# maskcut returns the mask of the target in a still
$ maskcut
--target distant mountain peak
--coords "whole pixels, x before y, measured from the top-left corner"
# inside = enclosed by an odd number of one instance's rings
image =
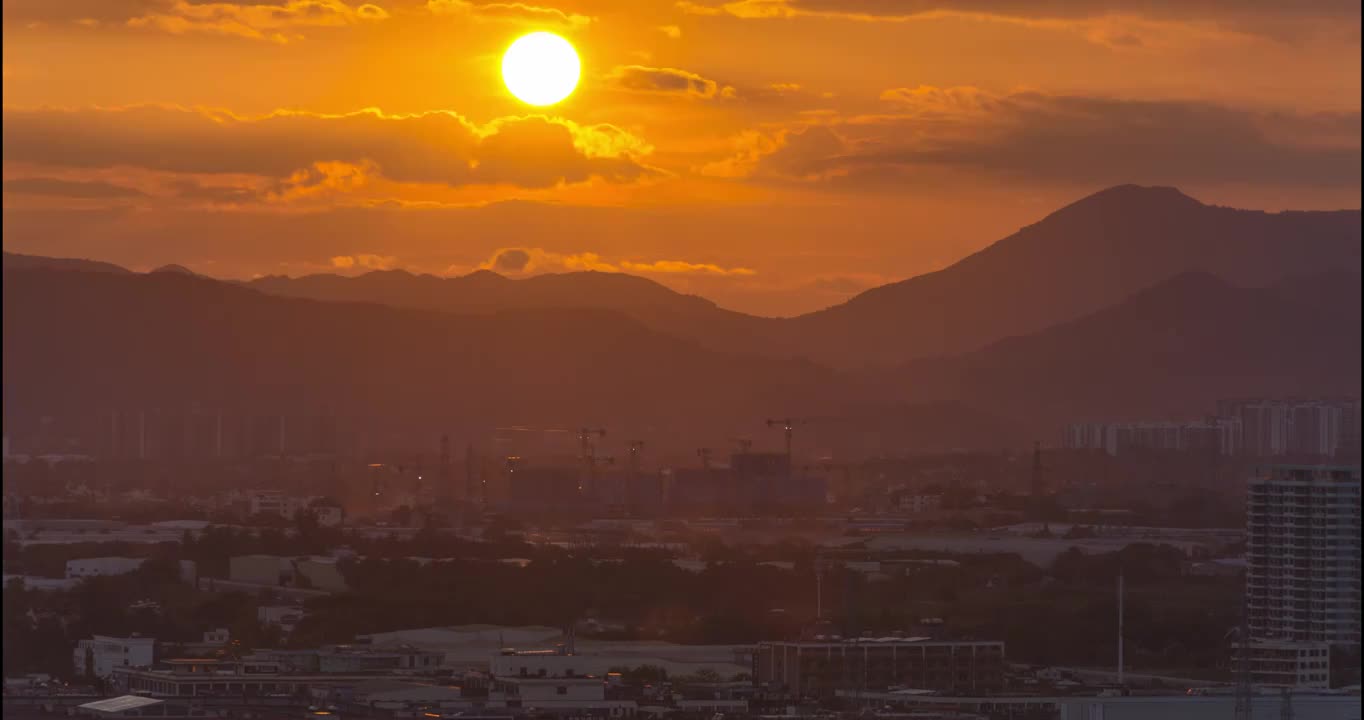
[[[28,270],[41,269],[70,271],[101,272],[121,274],[126,274],[130,271],[120,266],[105,262],[84,259],[68,258],[57,258],[22,254],[5,251],[3,255],[3,265],[6,270]]]
[[[198,274],[179,264],[167,264],[150,271],[151,274],[164,273],[171,273],[198,277]]]
[[[1144,209],[1152,207],[1200,207],[1204,204],[1173,186],[1144,186],[1133,184],[1123,184],[1100,190],[1075,202],[1058,212],[1082,208],[1094,208],[1104,211],[1121,210],[1126,208],[1137,209]]]

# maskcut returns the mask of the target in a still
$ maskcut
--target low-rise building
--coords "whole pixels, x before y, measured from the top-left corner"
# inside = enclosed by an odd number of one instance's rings
[[[167,713],[162,700],[134,695],[123,696],[103,699],[76,706],[76,715],[100,718],[121,718],[155,716],[160,717],[173,716],[187,716],[189,712]]]
[[[902,494],[898,499],[899,510],[903,512],[916,513],[932,512],[941,509],[942,496],[934,494]]]
[[[270,627],[276,627],[286,634],[291,633],[306,614],[304,608],[298,605],[274,605],[270,606],[258,606],[257,611],[257,620],[263,625]]]
[[[146,560],[142,558],[112,557],[100,557],[69,560],[66,564],[65,575],[66,579],[79,579],[90,577],[120,575],[130,573],[141,567]]]
[[[135,637],[121,638],[96,635],[89,639],[80,640],[73,652],[73,664],[77,676],[91,674],[99,678],[107,678],[112,676],[116,668],[145,668],[152,665],[155,652],[155,639],[146,637]]]
[[[301,510],[313,513],[319,525],[330,527],[341,525],[344,519],[344,509],[334,501],[323,498],[313,497],[292,496],[280,491],[272,490],[262,490],[251,493],[249,500],[250,515],[267,515],[276,516],[293,521]]]
[[[1243,648],[1239,643],[1233,646],[1232,668],[1239,673],[1243,661],[1248,666],[1251,682],[1257,685],[1281,687],[1327,689],[1330,685],[1330,645],[1325,643],[1252,640]]]
[[[834,638],[760,643],[753,657],[753,679],[758,688],[799,697],[832,698],[838,690],[882,691],[896,686],[945,692],[984,693],[1001,691],[1004,685],[1004,642],[933,641],[926,638],[868,638],[848,639]]]
[[[605,700],[605,679],[594,677],[497,677],[489,690],[489,702],[505,702],[510,707],[525,707],[548,701],[600,702]]]

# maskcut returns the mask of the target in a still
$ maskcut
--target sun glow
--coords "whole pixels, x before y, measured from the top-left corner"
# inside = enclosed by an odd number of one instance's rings
[[[579,80],[581,67],[577,53],[569,42],[555,34],[544,32],[536,32],[517,39],[504,54],[502,64],[503,79],[509,91],[520,100],[530,105],[545,106],[559,102],[572,93]]]

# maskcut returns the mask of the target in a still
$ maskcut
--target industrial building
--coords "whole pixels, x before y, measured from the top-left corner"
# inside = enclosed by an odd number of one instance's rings
[[[121,575],[133,572],[143,565],[145,558],[111,557],[100,557],[69,560],[66,564],[64,576],[68,579],[78,579],[90,577],[110,576]]]
[[[846,639],[833,637],[798,641],[762,642],[754,653],[752,674],[759,689],[788,694],[793,697],[833,698],[839,690],[876,692],[901,687],[921,690],[967,694],[983,694],[1002,691],[1005,680],[1004,642],[933,641],[926,638],[866,638]]]
[[[149,667],[153,664],[155,649],[155,639],[148,637],[135,637],[122,638],[96,635],[92,638],[80,640],[72,653],[74,670],[77,676],[92,675],[98,678],[107,678],[113,675],[116,668],[132,669]]]

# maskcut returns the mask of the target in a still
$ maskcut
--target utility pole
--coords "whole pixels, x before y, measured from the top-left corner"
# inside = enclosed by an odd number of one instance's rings
[[[816,584],[816,622],[821,621],[823,616],[822,609],[822,588],[823,558],[821,553],[817,551],[815,556],[814,565]]]
[[[627,514],[638,515],[641,503],[637,500],[643,495],[639,485],[640,453],[645,445],[643,441],[637,440],[629,442],[628,449],[628,462],[627,485],[624,493],[625,505]]]
[[[1252,681],[1249,664],[1250,654],[1248,632],[1248,600],[1249,592],[1244,592],[1241,613],[1241,622],[1237,636],[1237,647],[1235,655],[1237,666],[1237,682],[1235,692],[1234,720],[1252,720],[1253,712],[1253,692]]]
[[[1117,666],[1117,672],[1118,684],[1120,688],[1125,688],[1124,677],[1125,668],[1124,661],[1124,586],[1124,575],[1120,569],[1117,581]]]
[[[1041,456],[1040,442],[1035,441],[1034,445],[1032,463],[1031,488],[1031,493],[1034,498],[1040,498],[1045,494],[1045,490],[1043,478],[1043,468]]]
[[[473,447],[470,442],[466,447],[464,464],[465,468],[465,501],[472,505],[475,501],[475,496],[479,498],[480,504],[487,496],[477,484],[479,479],[476,456]]]
[[[440,486],[436,493],[438,504],[448,505],[453,498],[450,485],[450,440],[448,434],[442,434],[440,441],[440,449],[439,466],[436,483]]]

